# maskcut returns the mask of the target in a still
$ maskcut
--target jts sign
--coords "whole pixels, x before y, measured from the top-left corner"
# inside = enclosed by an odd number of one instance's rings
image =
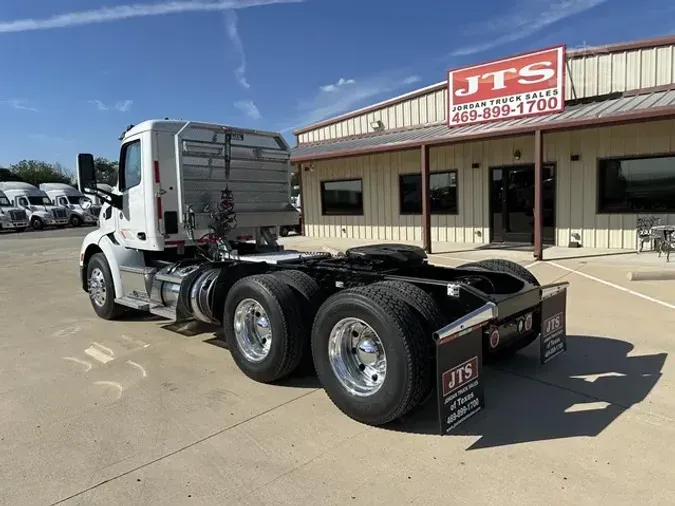
[[[448,123],[449,127],[506,119],[559,112],[564,111],[565,45],[553,48],[525,54],[483,64],[449,71],[448,76]]]

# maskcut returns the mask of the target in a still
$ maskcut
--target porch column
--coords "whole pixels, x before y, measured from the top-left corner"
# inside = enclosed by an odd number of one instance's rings
[[[534,186],[534,256],[537,260],[543,260],[543,190],[542,186],[543,180],[543,142],[541,130],[536,130],[534,138],[534,146],[535,164],[534,177],[535,181]]]
[[[422,232],[423,248],[427,253],[431,253],[431,233],[430,210],[430,197],[429,184],[430,180],[429,171],[429,145],[422,145],[420,149],[421,151],[421,182],[422,204]]]
[[[299,195],[301,203],[301,209],[304,209],[305,203],[303,192],[303,171],[302,164],[298,163],[295,167],[297,169],[298,175]],[[301,234],[305,237],[305,214],[301,211],[302,216],[301,227]]]

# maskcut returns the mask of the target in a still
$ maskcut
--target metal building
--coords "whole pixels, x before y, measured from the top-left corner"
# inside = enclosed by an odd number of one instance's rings
[[[587,248],[635,248],[637,218],[643,215],[660,216],[663,223],[675,223],[675,36],[562,52],[559,83],[565,99],[564,111],[449,126],[449,80],[296,130],[297,143],[291,161],[299,169],[304,230],[306,236],[421,242],[429,252],[437,242],[460,242],[479,244],[495,242],[534,243],[536,257],[541,258],[543,244],[576,245]]]

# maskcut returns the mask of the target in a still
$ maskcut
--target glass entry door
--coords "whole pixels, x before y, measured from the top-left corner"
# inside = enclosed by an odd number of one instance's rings
[[[491,228],[491,242],[534,243],[534,163],[515,166],[491,168],[490,206]],[[543,242],[547,244],[555,244],[555,164],[545,164],[543,168]]]

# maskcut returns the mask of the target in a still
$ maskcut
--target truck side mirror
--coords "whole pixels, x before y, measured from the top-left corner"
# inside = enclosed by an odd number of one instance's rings
[[[93,154],[82,153],[77,156],[78,189],[82,192],[86,189],[97,189],[94,159]]]

